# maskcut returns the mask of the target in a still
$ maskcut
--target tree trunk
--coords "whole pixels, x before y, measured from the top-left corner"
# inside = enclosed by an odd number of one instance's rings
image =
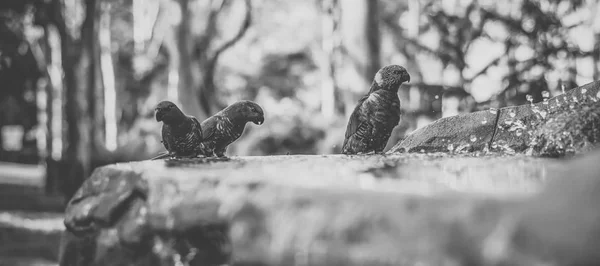
[[[600,18],[597,17],[600,15],[600,4],[597,2],[591,4],[592,11],[592,15],[591,26],[593,30],[594,34],[594,41],[595,39],[592,57],[593,61],[593,80],[596,81],[600,79]]]
[[[343,76],[352,78],[340,81],[340,87],[345,89],[350,92],[350,97],[346,97],[346,113],[349,115],[356,103],[357,95],[362,95],[368,92],[368,89],[373,78],[380,66],[379,54],[380,50],[380,45],[378,11],[378,0],[340,0],[341,16],[342,44],[345,49],[345,54]]]
[[[57,162],[61,161],[63,156],[64,139],[63,124],[63,115],[64,91],[62,59],[62,49],[60,33],[55,25],[48,25],[45,30],[45,35],[48,48],[47,70],[51,88],[48,94],[48,127],[49,125],[48,133],[49,155],[46,163],[47,167],[46,171],[46,192],[53,193],[61,191],[61,187],[65,178],[60,174]]]
[[[322,2],[322,47],[323,53],[320,57],[320,64],[322,80],[321,105],[321,112],[324,117],[328,119],[334,118],[336,113],[336,97],[335,97],[337,88],[336,79],[336,57],[339,44],[339,17],[340,13],[338,1],[336,0],[330,0]]]
[[[367,0],[367,7],[366,22],[367,26],[366,31],[366,35],[368,43],[367,47],[368,51],[368,58],[369,60],[367,64],[367,80],[371,81],[376,73],[379,69],[381,64],[380,59],[380,43],[379,18],[379,4],[378,0]]]
[[[104,107],[105,103],[103,78],[102,67],[102,62],[100,40],[100,21],[103,14],[110,19],[109,8],[108,3],[102,3],[102,0],[94,0],[94,8],[91,15],[93,16],[93,28],[89,34],[91,35],[88,40],[91,51],[91,65],[89,70],[92,74],[90,89],[88,95],[89,109],[91,113],[91,119],[92,126],[90,129],[90,139],[92,147],[92,158],[99,154],[98,152],[100,147],[106,147],[105,136],[105,124]],[[92,163],[90,171],[95,167]],[[110,33],[110,28],[106,30]],[[112,61],[109,65],[112,66]]]
[[[117,135],[116,98],[116,87],[111,48],[110,15],[110,3],[102,3],[101,8],[101,14],[99,26],[99,37],[98,35],[100,54],[100,71],[102,79],[103,95],[103,108],[97,108],[97,113],[102,114],[103,112],[104,120],[105,137],[104,141],[106,148],[110,151],[114,151],[117,147]]]
[[[180,103],[179,92],[180,74],[181,74],[179,70],[180,66],[180,52],[179,52],[176,34],[170,31],[165,34],[164,46],[169,56],[168,69],[168,81],[167,96],[169,100],[178,104]]]
[[[97,0],[85,0],[85,19],[80,29],[80,36],[71,36],[61,12],[59,12],[57,22],[61,37],[65,92],[65,108],[67,128],[67,146],[64,153],[63,160],[68,168],[66,175],[60,178],[65,178],[63,185],[63,192],[67,199],[71,197],[91,171],[91,160],[94,149],[92,141],[93,124],[93,105],[90,105],[90,99],[94,99],[95,75],[93,59],[94,53],[96,30],[95,24],[96,20]],[[66,7],[63,1],[58,1],[62,10]]]
[[[194,40],[191,30],[191,12],[189,6],[189,0],[179,0],[181,11],[181,23],[177,32],[177,42],[179,53],[179,78],[178,82],[179,86],[179,101],[181,104],[182,109],[186,114],[198,117],[200,121],[208,115],[202,112],[198,99],[197,92],[200,82],[196,81],[198,74],[200,73],[197,65],[193,61],[193,54]]]
[[[421,8],[421,4],[419,0],[409,0],[409,6],[410,24],[407,28],[407,36],[415,40],[419,40],[420,30],[420,17],[422,12]],[[418,84],[422,82],[422,76],[420,72],[416,57],[418,50],[414,45],[410,44],[404,46],[404,54],[407,59],[407,69],[415,71],[410,72],[412,84]],[[409,89],[400,90],[399,93],[401,99],[407,99],[407,101],[402,105],[404,109],[413,111],[418,109],[420,107],[419,86],[411,85]],[[443,77],[443,68],[440,72],[440,77]],[[415,95],[417,91],[416,97],[411,97],[411,95]]]
[[[593,80],[596,81],[600,80],[600,32],[598,32],[594,34],[595,42],[593,53],[593,67],[594,65],[593,72]]]
[[[217,27],[217,17],[225,5],[226,1],[211,2],[211,9],[209,13],[204,35],[194,44],[196,64],[193,66],[199,66],[202,80],[199,87],[199,101],[202,109],[207,116],[211,115],[216,112],[225,107],[220,102],[216,95],[217,93],[217,87],[214,80],[216,74],[217,66],[220,56],[227,50],[237,43],[244,36],[251,24],[252,16],[252,9],[251,0],[245,0],[244,3],[246,9],[242,23],[235,33],[232,37],[224,41],[210,54],[211,48],[216,37]]]

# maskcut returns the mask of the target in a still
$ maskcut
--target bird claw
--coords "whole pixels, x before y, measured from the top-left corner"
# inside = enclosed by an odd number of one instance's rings
[[[173,154],[175,153],[171,153],[167,151],[168,152],[163,152],[149,160],[156,160],[166,158],[172,158],[177,155]]]

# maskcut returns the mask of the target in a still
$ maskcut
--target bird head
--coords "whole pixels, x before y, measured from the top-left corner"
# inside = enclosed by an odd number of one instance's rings
[[[156,120],[160,122],[169,123],[174,122],[180,119],[185,117],[185,116],[181,110],[173,103],[169,101],[162,101],[156,106],[155,111],[155,116]]]
[[[374,85],[376,85],[377,89],[393,90],[397,90],[403,82],[410,82],[410,76],[404,67],[397,65],[390,65],[382,68],[377,72],[374,78]]]
[[[246,122],[252,122],[260,126],[264,121],[264,113],[261,107],[254,102],[245,100],[243,101],[239,101],[227,107],[225,111],[230,115],[237,118],[242,119]]]

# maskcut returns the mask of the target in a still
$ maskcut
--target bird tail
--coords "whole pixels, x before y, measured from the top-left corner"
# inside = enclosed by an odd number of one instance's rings
[[[170,156],[172,155],[168,152],[164,152],[153,158],[150,160],[157,160],[169,157]]]

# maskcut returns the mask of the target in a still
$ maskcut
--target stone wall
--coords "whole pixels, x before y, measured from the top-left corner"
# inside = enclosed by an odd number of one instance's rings
[[[551,137],[548,130],[559,130],[567,135],[580,135],[583,129],[587,135],[598,136],[598,131],[592,132],[593,128],[597,129],[600,122],[600,81],[596,81],[559,95],[534,104],[493,109],[439,119],[431,124],[413,132],[405,139],[393,147],[388,153],[417,152],[452,152],[460,153],[480,151],[489,151],[504,152],[509,154],[523,152],[531,154],[549,156],[560,156],[588,151],[587,147],[582,150],[582,143],[572,143],[563,141],[563,148],[558,148],[558,140]],[[557,125],[557,118],[564,122],[559,122],[563,124],[567,121],[573,120],[577,123],[569,123],[559,129]],[[539,142],[554,142],[554,144],[547,146],[538,146]],[[598,137],[592,137],[593,142]]]

